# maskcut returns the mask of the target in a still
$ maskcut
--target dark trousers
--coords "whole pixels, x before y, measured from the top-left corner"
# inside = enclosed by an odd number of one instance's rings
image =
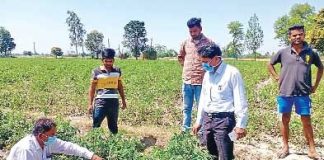
[[[97,105],[97,103],[94,107],[93,116],[93,128],[97,128],[100,127],[101,124],[105,117],[107,117],[108,127],[111,133],[115,134],[118,133],[118,128],[117,124],[118,120],[119,104],[119,102],[117,98],[109,98],[111,99],[106,99],[104,104],[102,105]]]
[[[233,112],[220,112],[222,113],[214,114],[204,114],[203,120],[204,122],[204,137],[207,143],[207,148],[209,152],[213,156],[215,160],[229,160],[234,159],[234,155],[233,152],[234,146],[233,141],[231,141],[228,135],[233,129],[234,128],[236,123],[235,121],[235,117]]]

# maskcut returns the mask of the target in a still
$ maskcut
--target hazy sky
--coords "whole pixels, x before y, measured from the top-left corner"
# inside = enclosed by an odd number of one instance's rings
[[[72,10],[79,16],[88,33],[95,29],[104,34],[105,38],[104,42],[107,47],[107,38],[109,37],[111,47],[117,48],[123,39],[124,30],[123,27],[131,20],[139,20],[144,21],[147,32],[147,38],[153,38],[153,44],[157,43],[178,50],[180,43],[189,36],[186,24],[187,20],[192,17],[198,17],[202,18],[203,33],[212,39],[222,47],[228,44],[232,37],[228,33],[227,25],[232,21],[236,20],[243,23],[245,32],[250,17],[256,12],[262,28],[264,32],[264,45],[257,51],[266,52],[278,51],[279,47],[279,41],[274,38],[273,24],[278,17],[288,13],[292,5],[298,3],[308,3],[315,8],[317,13],[324,5],[324,0],[271,0],[266,1],[256,0],[226,0],[222,1],[216,0],[158,0],[154,1],[142,0],[57,0],[0,0],[0,25],[10,31],[17,45],[14,53],[21,52],[25,50],[33,51],[33,42],[36,42],[36,49],[38,53],[49,53],[52,46],[62,47],[63,51],[74,50],[70,45],[68,35],[67,24],[64,22],[67,17],[67,10]]]

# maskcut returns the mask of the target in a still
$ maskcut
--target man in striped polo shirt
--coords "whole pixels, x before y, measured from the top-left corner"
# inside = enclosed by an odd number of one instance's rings
[[[126,103],[122,81],[121,76],[121,72],[120,68],[114,66],[115,50],[108,48],[101,51],[102,59],[102,66],[96,68],[92,71],[90,88],[89,89],[89,103],[88,110],[89,114],[93,113],[93,128],[101,127],[100,126],[105,117],[107,117],[108,125],[109,130],[114,134],[118,133],[118,128],[117,124],[118,118],[119,106],[118,93],[122,100],[122,104],[121,108],[124,109],[126,108]]]

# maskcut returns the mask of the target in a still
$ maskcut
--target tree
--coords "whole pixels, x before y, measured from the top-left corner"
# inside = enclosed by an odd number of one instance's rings
[[[8,55],[16,46],[16,44],[14,42],[14,38],[12,38],[10,32],[3,27],[0,27],[0,56],[6,56],[4,57],[8,56]]]
[[[176,51],[172,49],[168,49],[166,46],[158,44],[155,44],[154,46],[154,50],[155,49],[157,53],[157,57],[161,58],[166,57],[174,57],[178,54],[177,53]]]
[[[95,54],[97,59],[98,59],[98,51],[104,48],[103,39],[104,41],[104,35],[96,30],[91,31],[88,35],[87,33],[87,37],[85,41],[85,45],[88,51],[89,50],[91,53],[91,54],[93,58]]]
[[[158,59],[157,58],[157,51],[153,48],[155,47],[147,47],[143,52],[143,59],[154,60]]]
[[[323,56],[324,52],[324,9],[321,9],[318,14],[317,14],[315,18],[315,22],[310,32],[309,37],[310,40],[309,41],[312,46],[320,52],[321,52]]]
[[[243,40],[244,38],[243,25],[238,21],[233,21],[228,24],[229,33],[232,35],[233,40],[232,40],[231,44],[235,53],[234,52],[236,60],[237,59],[239,54],[240,56],[243,52],[244,48]]]
[[[58,56],[62,56],[63,54],[62,49],[58,47],[52,47],[51,50],[51,54],[53,54],[57,59]]]
[[[33,53],[30,51],[23,51],[23,55],[28,56],[32,56]]]
[[[307,3],[304,4],[297,4],[293,5],[288,15],[283,15],[285,16],[280,17],[275,21],[274,28],[276,36],[274,37],[279,40],[282,46],[283,45],[289,45],[288,34],[288,28],[293,25],[297,24],[301,24],[305,26],[306,34],[307,37],[309,32],[314,22],[315,10],[315,8],[311,6]],[[308,37],[305,38],[308,39]]]
[[[69,32],[69,37],[71,41],[71,46],[75,46],[76,53],[78,56],[78,46],[81,46],[83,51],[82,56],[84,56],[84,51],[83,46],[84,38],[83,40],[85,33],[86,35],[86,29],[85,31],[84,26],[81,22],[80,19],[77,15],[77,14],[72,11],[67,11],[67,13],[69,16],[67,17],[66,22],[69,28],[68,29],[70,33]]]
[[[263,41],[263,36],[264,38],[263,31],[259,23],[258,17],[255,13],[250,19],[248,23],[249,27],[247,30],[246,35],[246,36],[245,40],[247,49],[248,49],[254,53],[251,54],[255,54],[255,61],[257,55],[256,50],[262,45]]]
[[[222,52],[223,52],[224,57],[232,58],[236,58],[237,56],[235,53],[234,48],[232,42],[229,43],[229,44],[224,47]]]
[[[146,31],[144,22],[136,20],[132,20],[127,24],[126,24],[124,28],[125,32],[123,36],[124,37],[124,41],[122,42],[123,46],[127,48],[132,52],[134,57],[137,59],[140,55],[141,52],[145,50],[146,46],[146,42],[149,40],[146,37]]]

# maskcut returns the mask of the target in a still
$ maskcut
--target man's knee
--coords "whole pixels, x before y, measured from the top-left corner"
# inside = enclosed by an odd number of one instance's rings
[[[310,116],[301,116],[301,120],[303,124],[303,125],[310,126],[311,124],[311,120]]]
[[[291,117],[290,113],[284,113],[283,112],[282,116],[281,120],[282,118],[282,122],[284,125],[288,125],[290,121],[290,117]]]

